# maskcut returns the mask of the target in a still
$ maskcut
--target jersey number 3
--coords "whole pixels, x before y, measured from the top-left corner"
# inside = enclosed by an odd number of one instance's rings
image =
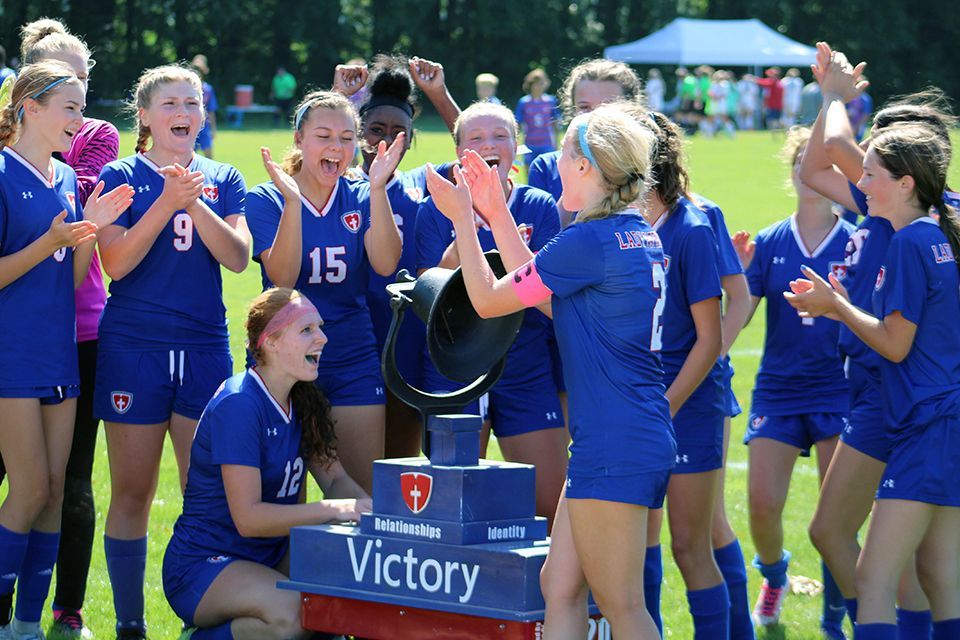
[[[303,461],[301,457],[297,457],[292,463],[288,460],[285,467],[285,474],[283,483],[277,494],[276,498],[283,498],[293,496],[299,494],[301,480],[304,469]]]
[[[652,276],[654,289],[658,291],[658,297],[653,311],[651,333],[650,350],[654,352],[659,352],[662,347],[662,335],[663,331],[662,318],[666,300],[665,295],[666,281],[664,268],[663,264],[659,262],[652,263]]]

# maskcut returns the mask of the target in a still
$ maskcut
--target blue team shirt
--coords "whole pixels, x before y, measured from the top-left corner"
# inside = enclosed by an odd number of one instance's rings
[[[838,347],[839,323],[825,318],[803,319],[781,294],[789,289],[789,281],[802,277],[801,265],[807,265],[824,278],[831,272],[841,278],[845,270],[844,256],[847,243],[854,228],[850,223],[838,218],[834,226],[817,248],[810,253],[803,244],[794,215],[759,232],[756,238],[756,251],[747,272],[751,295],[766,298],[766,331],[764,349],[753,393],[751,412],[760,415],[792,415],[823,412],[846,412],[849,404],[848,391]]]
[[[856,229],[850,236],[846,247],[844,260],[846,268],[843,281],[853,304],[861,309],[872,310],[872,300],[876,278],[894,232],[892,226],[886,219],[869,215],[864,194],[853,183],[849,183],[850,190],[859,211],[864,217]],[[841,323],[839,333],[839,346],[841,354],[855,360],[870,371],[878,383],[881,356],[865,345],[846,325]]]
[[[905,319],[918,326],[912,347],[905,359],[899,363],[882,360],[883,409],[898,438],[915,434],[937,419],[957,415],[960,410],[960,334],[957,330],[957,320],[960,316],[960,276],[949,241],[932,218],[922,217],[894,234],[876,280],[873,302],[874,316],[885,318],[894,312],[900,312]]]
[[[627,475],[669,469],[675,465],[676,445],[663,383],[663,371],[656,351],[664,326],[661,315],[667,286],[660,240],[635,209],[619,215],[573,224],[544,246],[535,258],[536,268],[545,285],[552,291],[553,318],[569,397],[570,430],[572,438],[569,474],[586,477]]]
[[[529,95],[523,96],[518,103],[515,113],[516,120],[524,131],[524,141],[526,145],[540,147],[554,147],[554,123],[560,120],[560,113],[558,103],[554,95],[545,94],[536,99]]]
[[[663,336],[661,356],[665,373],[665,384],[669,387],[679,372],[697,338],[696,330],[690,308],[694,304],[712,298],[720,298],[722,293],[718,265],[718,252],[716,238],[702,211],[686,198],[680,198],[671,211],[660,218],[653,228],[662,240],[668,290],[663,317]],[[718,362],[684,405],[701,413],[723,412],[722,398],[717,391],[722,383],[723,366]]]
[[[552,195],[554,199],[559,201],[562,191],[562,185],[559,174],[558,163],[561,151],[554,151],[539,155],[530,165],[528,175],[528,184],[533,187],[546,191]]]
[[[0,388],[64,386],[79,384],[76,344],[73,249],[66,246],[52,254],[7,286],[0,288],[0,333],[5,343],[0,352]],[[66,222],[75,222],[83,217],[77,196],[77,179],[73,169],[56,159],[51,160],[54,173],[52,181],[10,147],[5,147],[0,155],[0,257],[9,256],[26,248],[49,230],[52,220],[63,211],[67,211]]]
[[[324,331],[329,339],[320,368],[322,373],[343,365],[364,361],[375,349],[372,324],[366,298],[369,285],[370,267],[363,238],[370,227],[370,199],[360,199],[361,185],[340,177],[326,203],[321,206],[302,197],[302,251],[300,272],[294,287],[306,296],[317,308],[324,321]],[[256,186],[247,194],[247,221],[253,237],[253,258],[260,263],[260,255],[273,245],[279,225],[284,203],[283,195],[271,181]],[[263,289],[273,286],[261,264]]]
[[[301,425],[290,409],[283,407],[273,398],[254,369],[239,373],[226,380],[202,413],[194,438],[182,513],[175,525],[171,545],[181,554],[203,557],[225,555],[248,560],[273,567],[281,560],[287,549],[287,537],[254,538],[241,536],[231,516],[222,478],[221,465],[237,465],[259,469],[261,478],[261,501],[275,504],[297,504],[306,469],[300,451]]]
[[[560,231],[559,215],[554,199],[546,192],[524,185],[515,184],[508,200],[508,207],[527,245],[533,252],[537,252]],[[417,222],[417,269],[431,268],[438,265],[445,250],[455,238],[454,226],[435,206],[429,197],[420,207]],[[533,362],[523,355],[527,346],[546,339],[549,321],[542,313],[534,309],[526,312],[523,324],[515,342],[508,353],[509,365],[501,379],[505,381],[515,380],[529,372],[530,367],[550,367],[550,362]],[[483,225],[478,231],[478,237],[484,252],[496,248],[493,233]]]
[[[110,283],[108,298],[100,326],[100,348],[111,350],[160,350],[189,348],[211,351],[229,352],[227,327],[222,292],[221,266],[203,242],[186,210],[174,212],[142,261],[127,275]],[[138,223],[163,192],[164,180],[155,163],[141,153],[106,164],[100,175],[105,193],[122,184],[129,184],[135,191],[132,204],[113,224],[129,229]],[[203,202],[220,218],[244,214],[246,189],[242,176],[236,168],[195,154],[187,169],[204,173]]]

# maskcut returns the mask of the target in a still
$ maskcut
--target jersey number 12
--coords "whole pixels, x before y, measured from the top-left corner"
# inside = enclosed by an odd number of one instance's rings
[[[302,457],[297,457],[292,463],[288,460],[285,467],[285,474],[283,483],[277,494],[276,498],[283,498],[293,496],[298,494],[300,489],[300,484],[304,469]]]

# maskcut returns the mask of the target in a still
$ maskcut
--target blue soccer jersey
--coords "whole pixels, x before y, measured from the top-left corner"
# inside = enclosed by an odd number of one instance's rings
[[[524,185],[514,185],[507,204],[510,211],[526,244],[533,252],[537,252],[560,231],[559,217],[555,200],[546,192]],[[538,353],[545,348],[549,320],[541,313],[534,309],[526,312],[523,324],[515,342],[508,353],[508,366],[500,381],[508,385],[531,374],[531,369],[552,368],[548,356],[527,356],[528,351]],[[439,212],[429,197],[420,207],[417,222],[417,270],[437,266],[444,252],[455,238],[453,224]],[[484,225],[477,230],[480,243],[484,251],[496,249],[493,233]]]
[[[690,308],[693,304],[721,296],[717,240],[702,211],[686,198],[681,198],[669,213],[661,216],[654,227],[663,244],[668,291],[663,317],[663,338],[661,354],[665,376],[665,384],[668,388],[679,372],[697,338],[696,330]],[[723,413],[724,408],[721,395],[723,368],[718,361],[701,384],[686,401],[684,409],[703,414]]]
[[[76,343],[76,319],[74,297],[73,248],[65,247],[56,251],[13,282],[0,289],[0,332],[6,344],[0,351],[0,389],[79,385]],[[65,222],[74,222],[82,217],[77,191],[77,180],[74,170],[58,160],[52,160],[53,176],[45,175],[9,146],[0,155],[0,257],[11,255],[24,249],[46,233],[55,217],[65,210],[67,214]]]
[[[135,351],[142,350],[193,349],[229,352],[227,328],[222,292],[221,266],[195,229],[190,214],[182,210],[174,213],[145,256],[129,274],[110,283],[108,299],[100,325],[100,349]],[[113,224],[129,229],[137,224],[163,192],[164,180],[158,166],[142,153],[107,164],[101,171],[105,193],[122,184],[129,184],[135,191],[132,204]],[[202,172],[205,178],[202,200],[219,218],[244,214],[246,186],[240,172],[232,166],[195,155],[187,169]]]
[[[838,347],[839,326],[837,322],[824,318],[800,318],[797,312],[783,297],[783,292],[790,290],[789,281],[802,277],[801,265],[806,265],[825,278],[831,273],[843,277],[845,249],[854,227],[839,217],[831,230],[816,248],[808,251],[801,237],[795,215],[758,232],[756,239],[756,251],[747,272],[751,295],[766,298],[766,331],[764,349],[753,393],[751,413],[764,416],[790,415],[823,412],[846,412],[848,407],[848,391]]]
[[[906,358],[898,364],[882,359],[883,408],[898,439],[922,430],[937,418],[957,415],[960,403],[960,334],[957,330],[957,319],[960,315],[960,278],[950,243],[932,218],[922,217],[895,233],[876,279],[873,301],[874,316],[885,318],[896,311],[917,326],[914,342]]]
[[[844,261],[846,269],[842,280],[854,305],[862,309],[868,310],[872,309],[872,298],[877,275],[893,234],[893,228],[886,219],[869,215],[864,193],[851,183],[850,190],[860,212],[864,217],[850,236],[845,251]],[[839,344],[841,354],[856,360],[874,374],[879,382],[880,355],[865,345],[846,325],[840,325]]]
[[[543,283],[551,290],[554,325],[560,350],[569,397],[570,430],[572,438],[569,472],[571,476],[621,476],[673,468],[675,461],[676,447],[657,350],[665,327],[662,316],[667,286],[659,237],[634,209],[621,214],[571,225],[541,249],[534,261]]]
[[[528,175],[528,182],[529,186],[541,189],[551,194],[555,200],[559,201],[562,191],[562,186],[559,174],[558,165],[558,161],[561,153],[559,150],[539,155],[530,165]]]
[[[189,471],[182,512],[175,525],[171,544],[179,553],[200,557],[228,555],[273,567],[282,559],[287,547],[287,537],[251,538],[240,535],[230,513],[221,472],[221,465],[236,465],[255,468],[260,472],[262,502],[277,504],[294,504],[298,502],[306,470],[300,451],[301,425],[290,407],[283,407],[272,395],[254,368],[237,374],[225,381],[201,416],[192,445]]]
[[[721,278],[744,273],[743,269],[729,234],[722,211],[717,204],[698,194],[692,194],[691,199],[711,227],[717,242],[718,254],[718,270]]]

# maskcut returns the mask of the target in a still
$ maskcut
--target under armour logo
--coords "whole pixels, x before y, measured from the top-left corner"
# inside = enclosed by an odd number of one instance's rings
[[[557,412],[556,412],[550,411],[552,412],[546,412],[546,420],[550,421],[559,419],[558,418],[558,416]]]
[[[277,436],[278,434],[278,430],[276,427],[272,429],[267,427],[266,431],[268,436]]]
[[[34,194],[30,191],[23,191],[22,194],[22,198],[26,200],[27,199],[32,199]]]
[[[148,185],[137,186],[137,191],[138,193],[149,192],[150,190],[150,186]]]
[[[890,489],[894,489],[895,487],[895,481],[892,479],[887,479],[882,482],[882,486],[885,488]]]
[[[785,264],[787,258],[783,257],[773,257],[772,262],[775,265],[781,264]]]
[[[689,463],[688,455],[686,454],[678,454],[676,457],[676,463],[679,464],[683,463],[684,464]]]
[[[384,387],[378,386],[379,387],[375,387],[375,395],[379,396],[383,396],[385,392]]]

